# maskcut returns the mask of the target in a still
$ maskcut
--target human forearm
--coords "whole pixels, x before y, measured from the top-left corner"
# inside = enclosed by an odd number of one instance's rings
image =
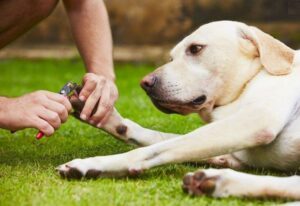
[[[97,74],[102,75],[109,79],[114,80],[115,76],[113,69],[112,50],[112,40],[108,17],[106,9],[103,0],[64,0],[65,7],[69,17],[72,30],[74,38],[80,53],[84,61],[87,71]]]
[[[6,97],[0,97],[0,128],[8,129],[7,128],[5,119],[6,111],[5,113],[5,108],[4,104],[5,106],[7,99]]]
[[[86,103],[81,114],[81,119],[89,122],[89,123],[98,127],[102,127],[103,123],[106,121],[113,110],[113,106],[118,96],[118,92],[114,82],[115,76],[113,68],[112,51],[112,40],[108,17],[104,3],[102,0],[63,0],[69,17],[74,38],[80,53],[84,61],[86,69],[88,72],[83,78],[83,88],[80,93],[79,98]],[[91,112],[97,107],[95,114]]]

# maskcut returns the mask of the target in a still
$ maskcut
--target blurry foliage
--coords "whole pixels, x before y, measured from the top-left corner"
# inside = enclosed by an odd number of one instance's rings
[[[113,33],[115,42],[119,44],[150,44],[173,43],[179,40],[189,33],[197,28],[202,24],[213,21],[220,20],[236,20],[245,22],[266,23],[262,25],[262,29],[267,28],[270,33],[295,46],[299,46],[300,28],[299,24],[287,24],[291,27],[284,26],[285,23],[296,22],[297,18],[288,14],[288,1],[280,0],[224,0],[164,0],[160,1],[156,0],[107,0],[107,5],[110,16]],[[283,31],[289,31],[297,34],[290,35]],[[281,32],[283,32],[288,37],[282,38]],[[284,21],[284,24],[275,24],[279,21]],[[286,30],[282,31],[282,25]]]
[[[299,22],[300,12],[296,10],[292,3],[299,0],[198,0],[105,0],[108,10],[115,44],[120,45],[129,44],[142,45],[154,44],[156,45],[173,44],[178,41],[201,25],[208,22],[218,20],[236,20],[258,26],[263,30],[273,35],[293,47],[300,47],[300,26]],[[67,19],[61,4],[52,16],[31,32],[19,42],[24,43],[36,44],[45,43],[68,44],[72,42]],[[288,10],[293,9],[294,16]]]
[[[111,25],[116,43],[122,43],[137,44],[141,43],[158,44],[164,42],[172,42],[177,39],[179,33],[180,34],[187,33],[190,29],[192,25],[191,19],[185,16],[185,4],[189,1],[175,0],[160,0],[162,1],[144,0],[140,1],[136,0],[109,0],[107,5],[109,14],[111,19]]]
[[[192,16],[194,22],[198,23],[212,21],[216,20],[227,19],[243,21],[256,21],[260,22],[279,21],[296,21],[296,16],[288,15],[288,11],[289,1],[293,1],[291,0],[250,0],[252,1],[247,0],[191,0],[190,6],[192,7],[190,15]]]

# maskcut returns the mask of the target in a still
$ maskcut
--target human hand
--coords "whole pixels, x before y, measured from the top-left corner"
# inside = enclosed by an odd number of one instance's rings
[[[26,128],[35,128],[42,132],[47,136],[53,135],[54,131],[58,129],[62,123],[66,122],[68,116],[68,112],[71,111],[72,107],[68,99],[65,97],[59,94],[46,91],[38,91],[15,98],[6,98],[4,97],[0,98],[0,127],[13,131],[20,130]]]
[[[85,102],[85,105],[81,113],[80,118],[85,121],[86,121],[95,126],[100,127],[106,122],[113,110],[114,104],[118,97],[118,91],[115,83],[111,80],[103,76],[91,73],[87,73],[83,79],[83,87],[79,95],[79,99]]]

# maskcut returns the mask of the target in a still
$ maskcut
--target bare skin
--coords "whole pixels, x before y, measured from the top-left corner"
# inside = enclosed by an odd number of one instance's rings
[[[97,127],[101,127],[105,122],[111,113],[115,102],[118,97],[118,92],[114,82],[115,76],[113,69],[112,52],[112,41],[108,18],[105,6],[103,1],[95,0],[88,1],[82,0],[63,0],[67,12],[76,44],[85,64],[87,73],[82,79],[83,88],[80,94],[80,99],[86,103],[81,115],[82,119]],[[67,118],[70,104],[65,99],[61,101],[48,101],[52,104],[45,109],[46,101],[46,97],[57,98],[57,94],[44,91],[40,91],[16,98],[8,98],[0,97],[0,127],[14,131],[28,127],[32,127],[41,130],[47,135],[52,135]],[[56,7],[58,0],[12,0],[10,1],[0,1],[0,48],[2,48],[19,37],[41,21],[50,15]],[[33,109],[35,115],[28,115],[25,110],[17,110],[20,106]],[[14,111],[18,111],[17,115],[10,116],[9,122],[6,115],[8,110]],[[25,124],[22,119],[17,117],[27,117],[26,121],[31,122]],[[98,104],[96,112],[92,114],[92,110]],[[57,107],[64,108],[58,111]],[[53,119],[56,115],[56,120]],[[39,101],[35,100],[43,99]]]
[[[43,132],[46,136],[50,136],[55,130],[59,128],[62,123],[66,122],[68,116],[68,112],[71,111],[72,107],[70,103],[66,98],[61,95],[54,93],[46,91],[37,91],[20,97],[14,98],[10,98],[0,97],[0,127],[14,131],[20,130],[29,127],[36,128]]]

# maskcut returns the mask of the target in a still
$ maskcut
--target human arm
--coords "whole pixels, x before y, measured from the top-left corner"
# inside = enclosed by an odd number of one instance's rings
[[[101,127],[103,122],[105,122],[111,113],[115,102],[118,97],[118,92],[114,82],[115,76],[113,68],[112,47],[112,39],[107,12],[103,1],[99,0],[64,0],[64,4],[70,21],[72,31],[76,44],[84,62],[87,72],[83,79],[83,88],[80,94],[80,99],[87,102],[81,114],[81,118],[96,126]],[[92,112],[95,106],[98,106],[96,111],[93,115]]]
[[[72,109],[70,102],[66,98],[61,95],[54,93],[46,91],[37,91],[32,93],[26,94],[22,96],[13,98],[0,97],[0,128],[7,129],[11,131],[16,131],[27,128],[35,128],[43,132],[47,137],[53,134],[55,130],[59,128],[61,124],[65,122],[68,116],[68,112]]]

